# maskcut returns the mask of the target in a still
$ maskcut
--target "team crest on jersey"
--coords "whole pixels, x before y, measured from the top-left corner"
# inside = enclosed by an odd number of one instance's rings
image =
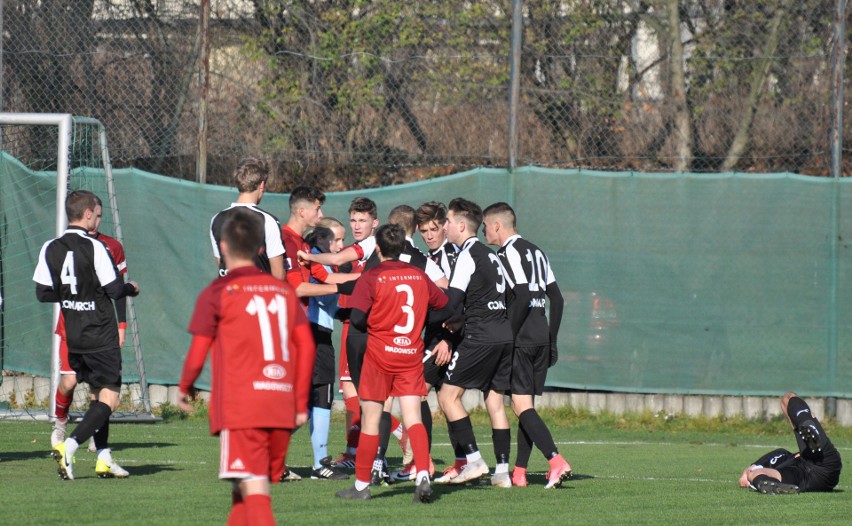
[[[385,283],[387,281],[385,277],[381,276],[377,279],[378,284],[379,283]]]
[[[394,344],[402,347],[409,346],[411,345],[411,341],[408,337],[404,336],[399,336],[393,339],[394,343]]]
[[[226,291],[230,294],[236,293],[239,292],[240,287],[239,284],[231,284],[226,287]]]
[[[274,380],[278,380],[283,379],[286,375],[286,370],[281,365],[277,364],[269,364],[263,368],[263,375],[268,378]]]

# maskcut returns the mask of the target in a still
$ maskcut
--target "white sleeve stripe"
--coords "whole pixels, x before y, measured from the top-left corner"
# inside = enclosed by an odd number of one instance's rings
[[[446,276],[445,275],[442,269],[431,259],[427,257],[426,262],[426,266],[425,271],[427,275],[432,281],[436,281]]]
[[[516,284],[527,284],[528,280],[521,261],[521,257],[515,246],[511,244],[506,247],[506,258],[509,264],[512,277]]]
[[[214,257],[220,258],[219,248],[214,236],[212,226],[214,221],[218,214],[216,214],[211,220],[210,228],[209,230],[210,236],[210,240],[212,245]]]
[[[285,248],[282,241],[280,228],[276,220],[270,215],[264,214],[265,222],[265,249],[267,257],[272,258],[285,254]]]
[[[53,283],[51,275],[45,259],[45,254],[48,246],[52,241],[52,240],[43,244],[39,256],[38,262],[34,273],[33,280],[34,281],[44,286],[53,287]]]
[[[94,264],[97,276],[102,287],[116,280],[117,276],[114,264],[107,250],[103,244],[93,239],[89,238],[92,242],[94,253]]]
[[[451,281],[449,286],[465,292],[470,282],[471,276],[475,270],[475,264],[469,251],[464,251],[459,253],[453,272]]]

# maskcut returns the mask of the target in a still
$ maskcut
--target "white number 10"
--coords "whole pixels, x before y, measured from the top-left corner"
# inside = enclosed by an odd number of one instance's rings
[[[251,316],[257,316],[260,328],[263,350],[264,360],[272,362],[275,358],[275,353],[270,315],[276,315],[277,321],[277,326],[280,337],[280,344],[283,361],[289,361],[289,354],[287,332],[287,311],[284,297],[277,294],[267,306],[264,297],[254,295],[245,309]]]

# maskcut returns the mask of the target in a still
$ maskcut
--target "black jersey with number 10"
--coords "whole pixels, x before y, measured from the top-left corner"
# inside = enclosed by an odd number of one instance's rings
[[[500,257],[514,284],[513,290],[519,287],[526,287],[529,292],[529,305],[521,305],[515,302],[510,302],[509,307],[510,311],[517,309],[530,309],[519,332],[515,337],[515,347],[524,347],[544,345],[549,345],[549,326],[545,311],[546,299],[546,286],[556,281],[548,259],[542,250],[534,244],[522,238],[518,234],[510,237],[498,251]]]

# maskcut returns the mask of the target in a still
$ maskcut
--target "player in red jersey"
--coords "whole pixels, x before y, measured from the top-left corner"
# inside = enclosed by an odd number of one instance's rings
[[[374,232],[378,224],[377,206],[371,199],[364,197],[357,197],[352,200],[349,210],[349,223],[355,243],[343,248],[340,252],[333,254],[311,254],[307,251],[300,251],[297,256],[304,261],[342,267],[351,263],[351,272],[360,272],[368,268],[366,263],[376,261],[374,254],[375,242]],[[340,388],[346,409],[346,436],[347,444],[346,451],[333,463],[339,467],[355,468],[355,453],[359,442],[361,418],[356,386],[359,370],[350,370],[349,353],[349,344],[349,319],[342,314],[341,347],[339,363]],[[341,294],[338,301],[342,313],[348,312],[350,295]],[[362,343],[367,338],[358,331],[353,331],[353,344],[356,340]],[[359,364],[351,364],[355,367]]]
[[[379,424],[384,402],[391,396],[399,399],[403,420],[408,431],[417,466],[422,466],[416,477],[415,502],[429,502],[432,492],[427,468],[429,464],[428,441],[420,415],[421,397],[426,394],[422,362],[423,344],[421,335],[430,307],[434,312],[429,321],[436,321],[449,316],[447,297],[422,270],[398,260],[406,245],[404,230],[398,225],[387,224],[379,228],[376,233],[377,252],[381,262],[375,267],[363,273],[352,295],[350,322],[353,327],[367,331],[368,336],[359,389],[362,414],[362,430],[356,458],[356,482],[354,486],[335,495],[341,498],[363,500],[371,498],[369,489],[372,465],[377,451]]]
[[[78,382],[76,373],[70,366],[67,346],[64,316],[60,313],[55,332],[60,338],[59,352],[60,364],[60,381],[55,394],[56,418],[50,439],[52,448],[65,441],[69,410],[73,400],[73,394]],[[96,473],[102,478],[126,478],[130,474],[113,460],[108,446],[109,424],[108,420],[93,436],[89,444],[90,451],[99,453]],[[98,196],[94,197],[101,209],[95,218],[95,228],[89,232],[89,236],[103,243],[113,260],[119,277],[123,278],[128,271],[123,246],[119,241],[98,231],[102,219],[102,202]],[[114,301],[118,324],[119,348],[124,346],[126,332],[126,296]],[[90,393],[90,400],[95,401],[94,394]]]
[[[189,328],[193,336],[179,384],[181,395],[179,407],[192,412],[189,395],[206,359],[208,352],[212,351],[212,378],[209,414],[211,434],[219,436],[221,449],[219,478],[233,481],[232,506],[227,524],[275,525],[270,496],[270,483],[277,483],[283,473],[287,450],[292,432],[307,421],[307,408],[314,362],[314,344],[307,318],[292,287],[255,267],[252,258],[259,250],[263,241],[259,220],[250,212],[236,211],[223,227],[221,247],[228,271],[226,275],[213,281],[198,297]]]
[[[308,228],[314,227],[323,216],[321,208],[325,200],[324,193],[314,187],[300,186],[292,190],[289,198],[290,216],[287,223],[281,230],[286,254],[293,254],[285,258],[286,279],[295,290],[306,308],[309,303],[309,297],[321,296],[338,293],[351,293],[354,283],[341,288],[337,285],[357,278],[358,274],[330,273],[320,264],[302,264],[296,253],[308,253],[312,250],[302,235]],[[320,283],[311,283],[312,277]]]

